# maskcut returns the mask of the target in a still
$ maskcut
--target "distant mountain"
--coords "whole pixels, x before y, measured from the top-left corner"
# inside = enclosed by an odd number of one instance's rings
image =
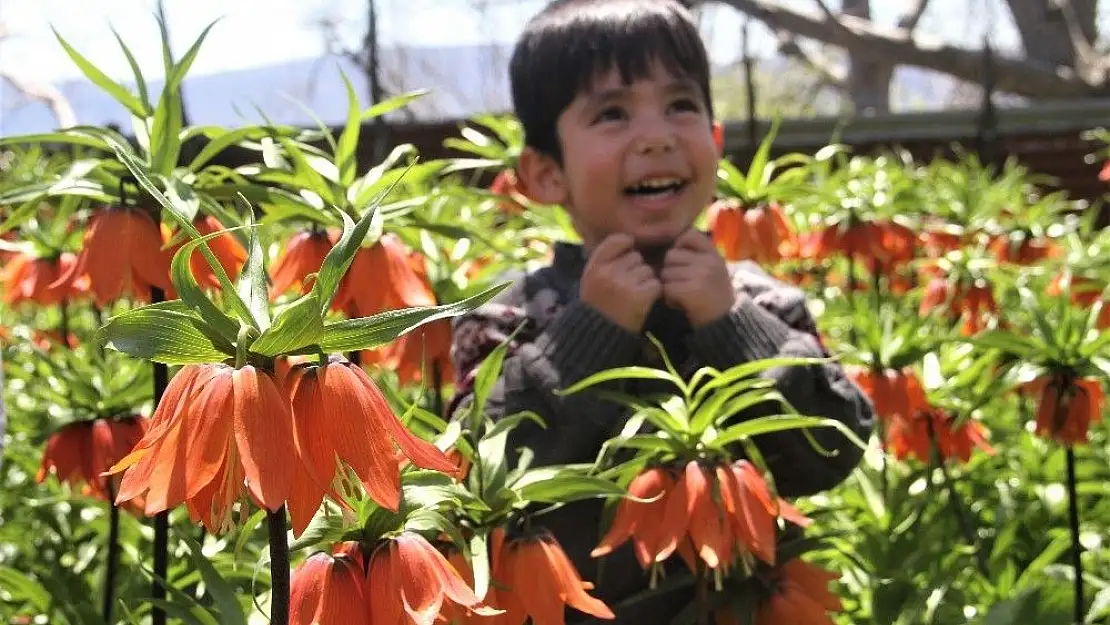
[[[236,126],[264,121],[259,109],[273,122],[303,126],[316,124],[304,106],[327,124],[340,124],[346,119],[347,98],[339,69],[347,73],[362,103],[368,101],[367,81],[360,68],[342,56],[327,56],[188,78],[183,88],[191,123]],[[481,46],[390,48],[381,51],[385,89],[393,94],[428,88],[433,92],[409,105],[408,111],[390,114],[392,120],[414,119],[425,121],[463,118],[480,112],[509,110],[511,99],[506,68],[511,51],[507,46],[489,45]],[[132,122],[124,109],[96,86],[84,80],[73,80],[60,85],[82,124],[104,125],[114,123],[129,131]],[[0,81],[0,136],[52,131],[55,121],[46,105],[26,99],[5,82]],[[900,103],[912,101],[917,109],[924,103],[941,104],[949,91],[943,84],[951,82],[928,71],[901,67],[896,78],[895,92]],[[148,85],[149,92],[158,93],[163,81],[155,81]],[[760,60],[761,67],[775,64],[779,59]]]

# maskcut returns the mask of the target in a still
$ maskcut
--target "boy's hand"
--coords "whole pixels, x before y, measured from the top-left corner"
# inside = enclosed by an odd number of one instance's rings
[[[698,231],[691,229],[680,235],[666,255],[662,271],[663,295],[667,304],[684,310],[692,325],[696,327],[705,325],[728,313],[734,304],[736,298],[725,262],[709,237]]]
[[[580,285],[580,296],[582,301],[594,307],[607,317],[622,327],[632,332],[639,332],[653,304],[662,295],[662,286],[654,271],[644,261],[639,252],[634,249],[634,240],[630,235],[618,233],[606,237],[589,256]]]

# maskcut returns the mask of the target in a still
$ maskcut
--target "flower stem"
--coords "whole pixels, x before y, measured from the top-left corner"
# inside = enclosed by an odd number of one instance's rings
[[[287,534],[286,510],[284,505],[267,514],[270,552],[271,586],[271,625],[289,625],[290,578],[290,567]]]
[[[1069,527],[1072,540],[1072,564],[1074,571],[1074,621],[1076,625],[1081,625],[1085,619],[1084,585],[1081,560],[1082,548],[1080,541],[1079,516],[1075,456],[1073,448],[1069,446],[1065,449],[1066,457],[1067,485],[1069,504]]]
[[[169,510],[154,515],[153,570],[154,578],[152,583],[151,598],[157,602],[165,599],[167,592],[163,584],[168,575]],[[168,366],[161,363],[153,363],[153,392],[154,406],[158,405],[168,385]],[[167,615],[163,608],[155,603],[152,608],[152,625],[166,625]],[[165,301],[165,294],[163,290],[157,287],[151,287],[151,303],[155,304]]]
[[[955,483],[942,459],[940,467],[949,496],[949,500],[956,515],[958,524],[968,544],[974,550],[978,569],[984,578],[990,578],[989,567],[982,546],[976,537],[972,521],[970,520],[968,510],[955,487]]]
[[[110,625],[112,621],[112,609],[114,601],[115,580],[119,559],[119,508],[113,503],[115,499],[113,489],[109,485],[109,530],[106,548],[106,558],[104,578],[102,593],[102,614],[105,625]]]

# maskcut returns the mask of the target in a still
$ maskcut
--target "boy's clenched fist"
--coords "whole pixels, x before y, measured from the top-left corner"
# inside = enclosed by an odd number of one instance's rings
[[[668,305],[683,309],[694,327],[703,326],[727,314],[735,303],[735,295],[726,263],[708,236],[694,229],[690,229],[677,238],[673,246],[666,254],[661,274],[663,297]]]
[[[649,310],[662,294],[662,285],[654,270],[645,263],[641,255],[634,247],[634,237],[618,232],[607,237],[590,253],[580,285],[580,297],[582,301],[592,306],[614,322],[632,332],[640,332]]]

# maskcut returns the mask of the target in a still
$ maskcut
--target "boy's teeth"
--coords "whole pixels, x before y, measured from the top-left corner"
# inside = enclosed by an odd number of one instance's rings
[[[653,179],[642,180],[637,186],[641,188],[652,189],[670,188],[681,184],[681,180],[674,178],[651,178]]]

